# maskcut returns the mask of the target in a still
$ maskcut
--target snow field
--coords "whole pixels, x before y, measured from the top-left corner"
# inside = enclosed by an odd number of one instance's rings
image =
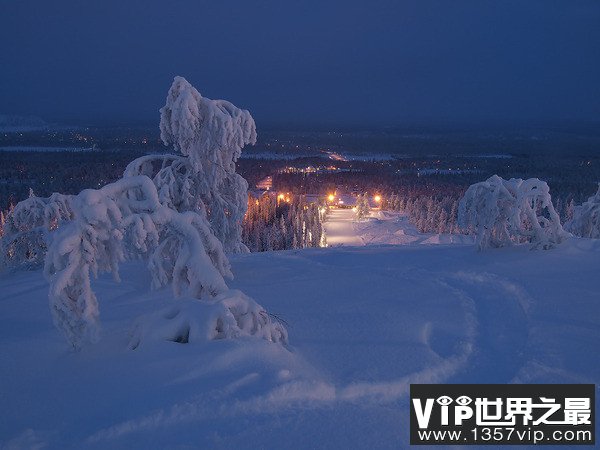
[[[120,285],[103,275],[94,285],[101,307],[103,331],[100,342],[77,353],[70,352],[51,322],[47,304],[47,285],[39,272],[0,275],[0,351],[3,356],[0,372],[3,419],[0,425],[0,442],[30,448],[37,442],[51,448],[281,448],[303,448],[315,446],[395,448],[408,446],[408,391],[410,382],[599,382],[600,369],[595,352],[600,342],[599,269],[598,242],[573,238],[556,249],[546,252],[517,248],[477,253],[470,245],[348,247],[235,255],[231,260],[236,277],[230,287],[242,290],[287,324],[289,347],[254,338],[192,342],[188,344],[156,340],[133,351],[127,347],[135,318],[176,304],[169,289],[150,292],[148,272],[138,263],[124,264]]]

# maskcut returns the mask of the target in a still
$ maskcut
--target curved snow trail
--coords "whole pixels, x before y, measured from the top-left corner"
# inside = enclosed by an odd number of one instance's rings
[[[202,422],[219,418],[225,419],[246,416],[277,414],[295,411],[312,411],[346,405],[351,408],[360,405],[389,405],[407,399],[411,383],[440,383],[467,369],[475,347],[478,333],[478,323],[474,301],[460,290],[450,287],[444,282],[433,280],[439,296],[445,291],[451,294],[445,299],[450,304],[455,303],[458,308],[457,313],[465,327],[463,339],[450,338],[429,321],[425,324],[421,333],[422,343],[436,355],[436,362],[426,365],[421,369],[394,379],[383,381],[360,382],[332,380],[323,377],[319,370],[307,378],[303,376],[282,383],[261,393],[245,399],[234,399],[232,395],[239,387],[259,386],[261,376],[253,373],[241,377],[223,389],[210,392],[195,399],[175,403],[168,408],[159,410],[147,415],[122,422],[101,430],[88,437],[87,443],[98,444],[141,432],[171,427],[193,422]],[[421,281],[430,274],[419,270],[412,270],[407,273],[394,275],[406,281]],[[444,348],[437,338],[445,340],[452,347]],[[401,360],[405,355],[399,354]]]
[[[394,403],[407,397],[411,383],[439,383],[446,382],[477,383],[484,379],[489,383],[511,383],[526,361],[528,337],[527,310],[531,304],[527,294],[520,286],[492,274],[469,272],[430,274],[435,276],[435,283],[448,291],[459,302],[464,314],[466,327],[465,341],[455,343],[444,331],[428,322],[423,329],[423,341],[431,350],[440,355],[439,363],[394,380],[375,382],[360,382],[339,385],[323,380],[294,380],[283,384],[263,394],[239,401],[232,401],[224,396],[220,399],[220,406],[215,408],[214,397],[174,404],[169,410],[161,410],[144,417],[127,421],[99,431],[88,438],[88,442],[96,443],[121,437],[132,433],[184,423],[208,420],[215,417],[230,418],[252,414],[266,414],[291,410],[310,410],[342,403],[381,404]],[[257,374],[251,374],[233,383],[231,388],[221,391],[229,393],[239,385],[256,382]]]
[[[473,302],[478,325],[478,330],[473,354],[468,366],[455,382],[468,383],[477,383],[484,379],[488,383],[511,383],[526,361],[529,336],[529,327],[527,313],[530,302],[528,295],[520,286],[491,274],[468,272],[460,272],[445,278],[449,288],[459,290],[463,295],[478,299]]]
[[[498,383],[507,383],[513,381],[526,361],[526,351],[529,333],[528,328],[527,311],[530,300],[523,288],[509,281],[491,274],[462,272],[457,274],[434,274],[442,284],[456,296],[473,305],[477,326],[477,338],[472,360],[468,368],[462,371],[460,376],[461,382],[474,382],[483,379]],[[333,246],[338,245],[356,246],[360,245],[383,244],[406,245],[428,243],[432,236],[419,233],[408,221],[406,217],[376,210],[375,215],[363,222],[356,222],[354,213],[348,209],[335,209],[331,211],[325,226],[328,244]],[[453,351],[448,346],[450,341],[438,329],[432,329],[428,339],[432,349],[445,357]],[[364,392],[375,392],[380,388],[361,386]],[[390,391],[399,391],[398,385],[389,385]],[[354,388],[354,395],[358,395],[358,390]]]

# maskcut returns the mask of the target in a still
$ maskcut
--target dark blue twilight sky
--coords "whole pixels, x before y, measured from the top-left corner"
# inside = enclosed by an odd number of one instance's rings
[[[395,124],[440,121],[476,122],[481,121],[600,120],[600,1],[570,0],[383,0],[379,1],[185,0],[0,0],[0,113],[35,114],[52,121],[156,121],[173,75],[183,75],[207,97],[227,99],[251,111],[259,123],[330,124]]]

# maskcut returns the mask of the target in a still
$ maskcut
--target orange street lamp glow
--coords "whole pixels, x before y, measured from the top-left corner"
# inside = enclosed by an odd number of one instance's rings
[[[278,197],[279,200],[283,200],[285,199],[285,195],[283,194],[279,194]]]
[[[380,201],[381,203],[381,197],[380,195],[376,195],[374,198],[375,202],[379,203]]]
[[[331,193],[328,197],[328,199],[331,203],[332,202],[335,200],[335,196],[332,194]]]

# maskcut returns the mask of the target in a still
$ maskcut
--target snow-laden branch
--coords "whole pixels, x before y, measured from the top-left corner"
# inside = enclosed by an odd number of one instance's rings
[[[153,287],[157,288],[171,283],[175,296],[183,295],[196,298],[201,298],[214,296],[228,290],[223,277],[232,278],[229,262],[224,253],[221,243],[212,234],[204,219],[192,212],[180,213],[164,207],[160,207],[150,217],[161,233],[158,244],[149,259],[149,267],[153,277]]]
[[[530,242],[533,248],[549,249],[561,242],[567,234],[561,226],[559,217],[552,204],[548,184],[536,178],[526,180],[518,179],[505,180],[495,175],[485,181],[471,185],[466,192],[459,205],[459,224],[462,228],[475,231],[478,249],[507,246],[513,243]]]
[[[128,164],[124,173],[124,177],[143,175],[150,177],[156,186],[158,193],[159,200],[163,205],[181,212],[186,211],[195,211],[205,215],[205,208],[196,185],[195,175],[189,163],[188,158],[177,155],[169,154],[165,155],[147,155],[136,159]]]

